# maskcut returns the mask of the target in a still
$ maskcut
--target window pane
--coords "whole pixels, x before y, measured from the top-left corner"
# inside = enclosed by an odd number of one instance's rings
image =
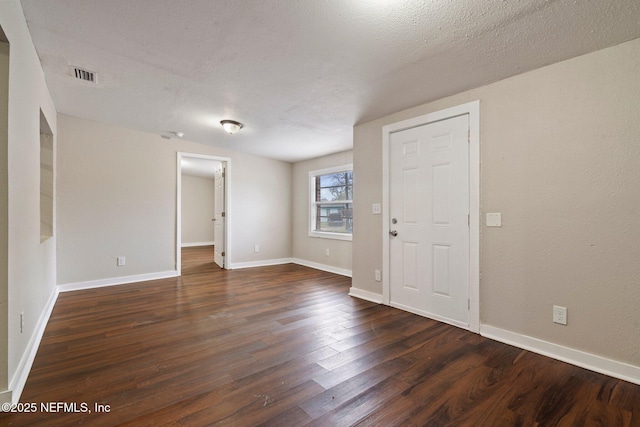
[[[341,172],[339,173],[334,173],[320,176],[320,183],[321,187],[342,186],[348,183],[349,178],[347,177],[352,173],[348,172],[346,174],[347,176],[345,177],[345,172]]]
[[[321,231],[341,233],[351,233],[353,221],[352,216],[352,204],[326,204],[320,205],[320,228],[316,231]]]
[[[330,201],[347,200],[347,192],[346,187],[332,187],[328,188],[322,188],[320,194],[320,201]]]

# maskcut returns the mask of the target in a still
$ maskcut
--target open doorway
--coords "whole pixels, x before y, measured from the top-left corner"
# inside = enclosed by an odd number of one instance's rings
[[[180,275],[182,271],[182,251],[197,251],[200,257],[206,257],[208,262],[217,264],[219,268],[226,268],[230,263],[229,197],[230,167],[230,159],[221,157],[187,153],[178,153],[177,160],[177,201],[176,210],[177,214],[176,233],[176,269]]]

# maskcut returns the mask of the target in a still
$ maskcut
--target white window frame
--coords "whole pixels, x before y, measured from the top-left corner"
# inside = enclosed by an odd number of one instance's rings
[[[316,193],[315,182],[317,176],[340,172],[351,171],[353,174],[353,164],[347,164],[339,166],[311,171],[309,173],[309,229],[308,227],[310,237],[315,237],[331,239],[352,241],[352,233],[340,233],[321,231],[317,231],[314,229],[316,222],[316,202],[315,197]],[[353,200],[345,200],[338,203],[351,203],[353,207]]]

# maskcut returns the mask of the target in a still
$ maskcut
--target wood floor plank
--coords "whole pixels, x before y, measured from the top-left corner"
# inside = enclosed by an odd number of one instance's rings
[[[318,418],[327,412],[331,411],[357,396],[365,392],[370,388],[405,369],[408,364],[400,359],[392,359],[338,384],[331,388],[299,405],[304,410],[314,419]]]
[[[212,247],[184,248],[182,277],[65,293],[58,298],[21,398],[21,402],[87,404],[93,412],[0,413],[1,426],[197,426],[222,425],[245,426],[475,426],[640,426],[640,387],[491,340],[445,324],[388,307],[349,297],[350,278],[291,264],[227,271],[214,265]],[[109,413],[94,412],[94,403],[109,405]]]
[[[302,409],[298,406],[294,406],[287,410],[278,414],[275,416],[256,425],[259,427],[271,427],[294,426],[301,426],[308,425],[312,420],[310,416]]]
[[[331,427],[336,426],[348,426],[353,425],[371,413],[386,405],[388,401],[407,389],[408,385],[392,375],[382,381],[368,388],[354,397],[348,400],[336,408],[315,419],[310,425]]]

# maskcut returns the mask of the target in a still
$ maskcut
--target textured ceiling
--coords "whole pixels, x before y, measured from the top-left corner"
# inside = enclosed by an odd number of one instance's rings
[[[549,64],[640,37],[640,3],[636,0],[421,0],[183,0],[22,0],[25,16],[58,112],[159,134],[168,131],[183,131],[187,140],[290,161],[295,161],[352,148],[352,125]],[[72,79],[70,65],[79,66],[99,73],[97,86]],[[246,127],[230,137],[217,124],[225,118],[241,121]]]

